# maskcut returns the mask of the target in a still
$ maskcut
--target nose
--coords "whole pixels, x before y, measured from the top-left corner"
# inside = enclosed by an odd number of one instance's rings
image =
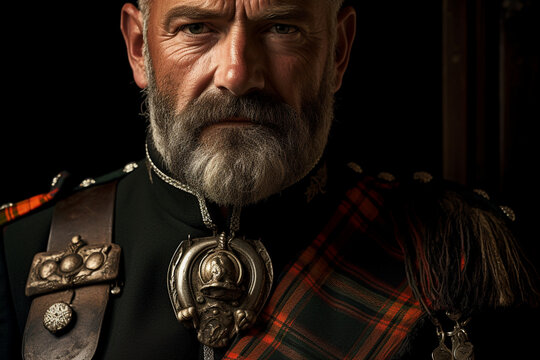
[[[264,70],[264,54],[257,40],[249,37],[246,30],[239,27],[230,31],[222,41],[217,56],[217,68],[214,77],[214,84],[217,88],[227,90],[237,96],[244,95],[257,90],[261,90],[265,87]]]

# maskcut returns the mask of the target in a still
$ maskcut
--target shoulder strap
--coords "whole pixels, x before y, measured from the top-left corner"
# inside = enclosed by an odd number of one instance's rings
[[[4,225],[36,210],[42,207],[46,204],[50,204],[54,198],[58,198],[58,193],[62,192],[67,179],[70,179],[70,175],[67,171],[63,171],[54,177],[52,181],[50,190],[49,191],[15,203],[8,203],[0,206],[0,226]]]
[[[116,181],[79,192],[59,202],[54,211],[47,251],[36,255],[32,264],[27,284],[27,295],[38,294],[32,302],[23,337],[23,351],[25,359],[91,359],[96,351],[101,327],[109,295],[110,285],[109,281],[117,276],[120,250],[118,246],[111,244],[116,186]],[[72,321],[63,329],[57,324],[68,318]],[[71,314],[62,314],[64,310],[68,310]]]

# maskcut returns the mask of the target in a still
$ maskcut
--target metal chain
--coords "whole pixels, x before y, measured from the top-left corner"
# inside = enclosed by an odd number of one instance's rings
[[[240,226],[240,221],[241,207],[237,206],[234,206],[232,211],[230,225],[230,238],[234,237],[234,234],[239,230]]]
[[[210,347],[204,344],[203,349],[204,360],[214,360],[214,352],[213,348]]]
[[[184,184],[177,180],[167,175],[158,168],[151,159],[148,148],[148,144],[145,144],[146,157],[152,169],[158,176],[161,179],[168,184],[176,188],[195,196],[198,201],[202,219],[206,227],[215,233],[218,231],[217,227],[211,218],[204,196],[186,184]],[[230,236],[233,237],[240,227],[240,218],[241,208],[234,205],[231,217],[230,226]]]

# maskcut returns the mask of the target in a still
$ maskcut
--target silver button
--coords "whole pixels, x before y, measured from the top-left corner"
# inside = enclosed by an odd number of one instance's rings
[[[14,204],[12,203],[7,203],[0,206],[0,211],[14,206]]]
[[[382,172],[377,175],[377,177],[380,179],[388,182],[392,182],[396,180],[396,177],[392,174],[388,172]]]
[[[487,200],[490,200],[490,198],[489,194],[485,191],[481,189],[474,189],[473,192]]]
[[[51,183],[51,187],[57,186],[56,185],[62,176],[62,174],[60,173],[58,174],[52,179]]]
[[[134,162],[130,163],[129,163],[123,168],[123,172],[125,173],[129,173],[133,171],[137,168],[138,168],[138,164]]]
[[[86,178],[88,179],[83,180],[79,186],[85,188],[86,188],[96,183],[95,179],[91,178]]]
[[[500,208],[505,215],[513,222],[516,220],[516,216],[514,210],[507,206],[500,206]]]
[[[363,172],[363,169],[357,164],[355,162],[351,162],[347,164],[348,167],[354,171],[360,174],[364,173]]]
[[[428,183],[432,181],[433,180],[433,176],[430,173],[422,171],[420,172],[415,172],[413,175],[413,179],[416,181],[423,183]]]

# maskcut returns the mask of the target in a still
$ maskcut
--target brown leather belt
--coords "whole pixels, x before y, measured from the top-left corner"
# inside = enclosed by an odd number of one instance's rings
[[[28,360],[41,359],[91,359],[97,348],[101,326],[103,321],[112,281],[117,277],[120,258],[120,247],[112,243],[113,218],[116,189],[116,182],[112,182],[81,191],[59,202],[55,208],[50,233],[47,252],[35,255],[27,283],[26,294],[30,296],[37,295],[32,302],[25,329],[23,340],[23,357]],[[64,311],[73,312],[71,319]],[[63,323],[67,319],[68,324]]]

